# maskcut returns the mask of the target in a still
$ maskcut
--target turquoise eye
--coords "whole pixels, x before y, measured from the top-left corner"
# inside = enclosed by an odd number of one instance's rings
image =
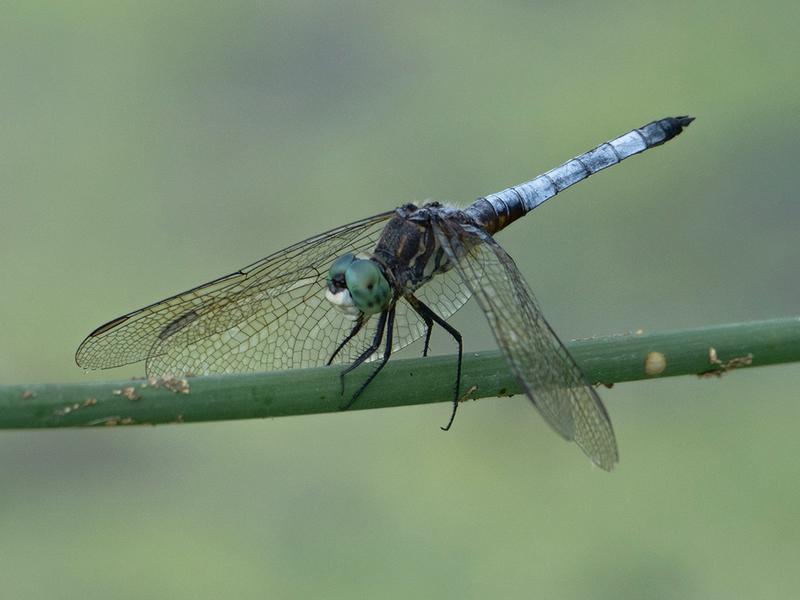
[[[391,289],[389,284],[377,264],[369,260],[355,259],[347,268],[345,274],[346,283],[354,304],[360,310],[367,315],[379,313],[387,308],[391,300]]]
[[[345,287],[344,275],[348,268],[356,259],[354,254],[349,253],[341,256],[334,261],[330,267],[327,282],[329,289],[334,283],[337,288],[341,289]]]

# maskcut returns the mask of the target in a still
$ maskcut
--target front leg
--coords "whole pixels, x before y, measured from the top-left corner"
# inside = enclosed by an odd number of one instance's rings
[[[359,333],[367,319],[362,313],[357,319],[352,330],[348,335],[339,345],[334,351],[325,365],[330,366],[335,358],[344,347],[348,343]]]
[[[388,310],[380,314],[372,344],[352,363],[340,373],[341,393],[344,394],[344,379],[347,374],[365,362],[370,356],[376,352],[381,345],[384,330],[386,323]],[[345,342],[349,341],[355,333],[352,333]],[[359,390],[359,393],[363,390]],[[344,345],[343,343],[340,347]]]
[[[383,357],[380,363],[373,371],[367,379],[354,394],[350,401],[340,409],[345,410],[351,407],[356,400],[383,368],[386,364],[391,354],[393,337],[393,331],[395,312],[395,308],[393,305],[387,312],[382,313],[382,317],[388,314],[387,318],[385,318],[385,323],[387,332],[386,339],[386,345]],[[382,333],[382,327],[376,335],[377,344],[379,347]],[[346,371],[348,372],[357,366],[351,365]],[[370,354],[375,351],[374,349]]]

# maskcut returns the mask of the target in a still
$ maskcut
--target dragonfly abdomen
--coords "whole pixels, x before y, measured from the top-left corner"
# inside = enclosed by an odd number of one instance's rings
[[[665,118],[648,124],[598,146],[527,182],[478,199],[463,211],[492,234],[500,230],[565,189],[603,169],[616,164],[629,157],[665,143],[680,134],[694,119],[687,116]]]

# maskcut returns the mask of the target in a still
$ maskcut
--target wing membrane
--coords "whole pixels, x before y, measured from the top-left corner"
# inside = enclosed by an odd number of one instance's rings
[[[125,315],[98,328],[88,336],[77,350],[76,363],[87,368],[109,368],[143,360],[148,360],[148,374],[226,372],[237,370],[252,370],[257,365],[264,368],[283,368],[324,364],[325,360],[300,347],[289,337],[304,327],[297,319],[315,315],[323,326],[335,320],[337,329],[349,329],[346,320],[327,314],[333,306],[324,301],[323,286],[332,259],[345,252],[370,252],[383,226],[394,212],[390,211],[334,229],[288,247],[233,273]],[[278,335],[268,341],[283,350],[258,361],[252,355],[264,351],[258,344],[264,341],[266,334]],[[211,355],[233,350],[237,357],[227,361]]]
[[[545,320],[532,293],[512,259],[488,233],[473,226],[440,221],[433,224],[437,236],[457,271],[485,313],[495,337],[511,368],[531,400],[548,423],[566,439],[575,441],[594,463],[609,471],[619,459],[611,422],[599,396],[583,375],[566,349]]]
[[[249,372],[318,366],[325,365],[333,351],[351,330],[352,323],[324,298],[324,281],[331,262],[344,252],[371,253],[386,221],[395,213],[391,211],[337,228],[286,248],[240,270],[120,317],[98,328],[86,338],[76,352],[76,363],[86,368],[109,368],[145,360],[147,374],[151,376],[190,373],[195,374]],[[419,294],[445,318],[465,304],[470,295],[457,278],[446,273],[429,282]],[[397,307],[393,349],[398,350],[424,335],[425,326],[416,313],[401,300]],[[349,363],[368,346],[374,335],[376,320],[372,319],[336,358],[335,363]]]

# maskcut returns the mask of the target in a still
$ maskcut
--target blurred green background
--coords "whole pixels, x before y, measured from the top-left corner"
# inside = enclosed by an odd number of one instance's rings
[[[433,199],[462,203],[530,178],[607,139],[662,116],[689,113],[698,119],[681,138],[581,184],[501,234],[562,338],[697,326],[798,314],[796,146],[800,133],[799,10],[797,2],[448,2],[442,3],[172,2],[25,2],[3,3],[0,21],[0,384],[142,375],[143,367],[85,375],[72,363],[73,351],[88,331],[113,317],[227,272],[318,231],[407,202]],[[255,421],[170,427],[0,433],[0,588],[6,598],[635,598],[768,598],[793,596],[800,585],[800,484],[797,442],[799,366],[791,365],[733,373],[719,380],[669,379],[602,390],[620,439],[621,465],[611,476],[594,468],[575,446],[560,442],[523,397],[467,403],[449,434],[438,431],[450,412],[446,405]],[[473,351],[495,347],[481,314],[471,304],[453,318]],[[447,337],[434,337],[435,352],[453,352]]]

